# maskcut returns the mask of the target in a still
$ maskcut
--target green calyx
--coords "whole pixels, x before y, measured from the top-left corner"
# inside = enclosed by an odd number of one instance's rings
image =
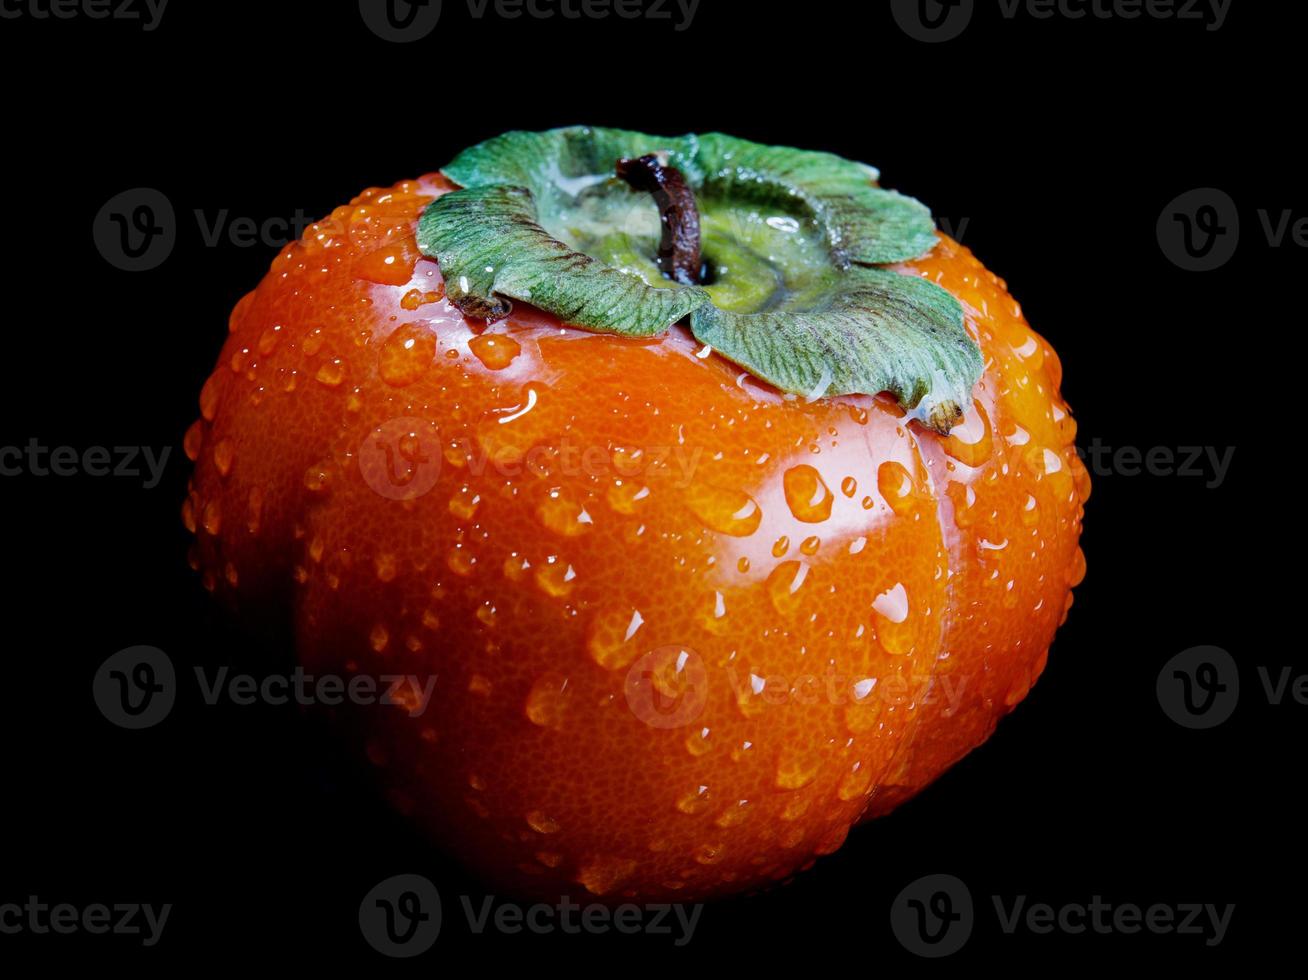
[[[570,128],[540,133],[511,132],[464,151],[443,172],[463,189],[443,195],[424,210],[417,233],[420,251],[440,262],[450,300],[467,316],[496,321],[508,315],[512,299],[530,303],[577,327],[626,336],[651,337],[686,318],[696,339],[783,391],[809,397],[890,392],[911,415],[942,434],[958,422],[984,367],[979,348],[964,330],[962,307],[952,295],[927,280],[875,267],[924,256],[938,241],[929,211],[917,201],[875,186],[876,170],[830,154],[766,146],[718,134],[668,138],[610,129]],[[684,179],[698,209],[704,273],[699,284],[684,284],[664,276],[659,255],[663,216],[652,195],[635,190],[614,173],[618,161],[653,156]]]

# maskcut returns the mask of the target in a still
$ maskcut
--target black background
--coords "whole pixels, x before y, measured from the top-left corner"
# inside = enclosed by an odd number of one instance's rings
[[[1303,250],[1267,246],[1257,209],[1308,214],[1302,183],[1301,31],[1285,5],[1237,1],[1220,31],[1180,20],[1005,19],[985,0],[962,38],[930,45],[906,37],[883,4],[703,1],[693,23],[470,18],[463,3],[449,0],[435,34],[409,46],[384,42],[366,30],[353,3],[176,3],[151,33],[124,21],[0,20],[5,122],[4,286],[0,445],[174,446],[162,484],[148,491],[132,479],[2,477],[4,793],[0,901],[174,903],[159,947],[125,936],[0,935],[0,964],[84,956],[95,962],[393,967],[359,937],[357,903],[375,882],[402,871],[427,874],[445,895],[445,931],[414,969],[492,966],[876,969],[922,966],[890,933],[889,906],[904,885],[929,872],[959,875],[980,907],[973,940],[945,965],[1167,961],[1225,967],[1295,945],[1302,905],[1294,810],[1304,709],[1267,705],[1253,669],[1295,663],[1298,605],[1290,600],[1304,503],[1289,472],[1302,422],[1292,397],[1301,308],[1289,302]],[[989,742],[895,815],[855,831],[843,849],[783,889],[706,908],[692,942],[679,950],[665,937],[470,934],[454,896],[485,892],[431,850],[340,766],[318,730],[290,708],[204,706],[190,686],[164,725],[134,733],[107,724],[91,700],[91,678],[105,656],[134,643],[161,646],[184,671],[196,663],[261,673],[290,669],[289,651],[242,634],[212,605],[187,566],[179,510],[189,469],[179,447],[236,300],[262,277],[276,247],[206,246],[191,212],[264,218],[323,215],[361,190],[437,169],[459,149],[510,128],[542,128],[579,122],[672,133],[719,129],[759,141],[830,150],[879,165],[885,185],[919,197],[1010,285],[1032,323],[1060,351],[1083,445],[1237,448],[1229,475],[1216,489],[1197,478],[1096,473],[1084,544],[1090,571],[1039,685]],[[1052,901],[1235,903],[1230,933],[1216,949],[1195,936],[1002,934],[988,901],[991,894]],[[1195,644],[1219,644],[1240,661],[1244,691],[1234,718],[1211,732],[1185,731],[1159,710],[1154,681],[1167,658]],[[91,221],[113,194],[144,185],[167,193],[180,218],[177,249],[153,272],[120,273],[95,251]],[[1235,258],[1217,272],[1184,273],[1161,254],[1154,225],[1170,200],[1195,187],[1221,187],[1239,204],[1243,232]]]

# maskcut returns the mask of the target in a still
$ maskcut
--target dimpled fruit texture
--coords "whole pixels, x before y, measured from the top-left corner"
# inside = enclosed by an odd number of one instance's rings
[[[1052,347],[1028,327],[1004,284],[950,239],[899,272],[926,277],[958,297],[987,364],[963,422],[945,439],[908,423],[889,399],[859,396],[811,401],[780,395],[675,329],[659,339],[633,340],[577,332],[526,306],[491,328],[465,320],[447,303],[438,265],[418,253],[413,232],[424,205],[453,186],[437,175],[362,194],[281,252],[261,285],[240,302],[185,447],[197,466],[182,517],[197,537],[191,560],[205,584],[253,625],[291,624],[302,665],[314,675],[415,677],[383,702],[325,707],[399,809],[491,884],[524,895],[594,894],[608,901],[706,897],[778,882],[839,848],[852,825],[908,799],[985,738],[1033,685],[1086,566],[1078,542],[1089,482],[1073,446],[1075,425],[1059,395],[1061,367]]]

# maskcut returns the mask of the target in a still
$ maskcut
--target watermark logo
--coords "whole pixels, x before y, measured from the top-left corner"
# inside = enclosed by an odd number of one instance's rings
[[[149,646],[133,646],[117,652],[104,661],[93,679],[93,697],[100,711],[108,721],[124,729],[137,730],[151,727],[163,721],[172,710],[177,694],[176,676],[171,660],[162,650]]]
[[[290,674],[270,674],[259,677],[244,673],[232,673],[226,665],[211,673],[198,664],[192,669],[203,705],[213,707],[224,701],[239,707],[266,705],[277,707],[293,704],[303,707],[348,705],[398,707],[413,719],[423,715],[431,703],[436,681],[435,675],[351,673],[348,677],[329,673],[314,675],[297,666]],[[163,722],[175,703],[179,687],[174,665],[166,653],[156,647],[140,646],[125,649],[109,657],[99,668],[93,682],[93,696],[103,715],[112,723],[127,729],[145,729]]]
[[[465,9],[469,20],[480,21],[490,18],[512,21],[528,18],[534,20],[637,20],[672,23],[677,33],[690,29],[702,0],[466,0]],[[440,18],[442,7],[440,0],[359,0],[359,10],[366,26],[381,39],[397,43],[409,43],[420,40],[431,34]]]
[[[902,890],[892,904],[890,919],[893,933],[904,948],[917,955],[928,958],[941,958],[957,952],[966,944],[972,932],[974,921],[972,896],[966,885],[959,878],[946,874],[933,874],[917,879]]]
[[[99,211],[93,223],[93,239],[98,250],[105,260],[122,271],[141,272],[157,268],[171,255],[177,240],[177,221],[171,201],[158,189],[141,187],[124,191],[109,199]]]
[[[393,500],[411,500],[426,495],[436,484],[440,475],[443,450],[437,425],[433,421],[412,417],[390,419],[376,428],[365,438],[359,449],[357,459],[361,474],[368,486],[381,496]]]
[[[1196,646],[1175,655],[1160,670],[1156,683],[1156,694],[1163,711],[1172,721],[1185,728],[1199,730],[1213,728],[1227,720],[1234,711],[1239,699],[1239,672],[1235,660],[1227,651],[1215,646]]]
[[[625,679],[624,692],[628,706],[634,715],[650,727],[662,729],[679,728],[693,723],[704,710],[708,697],[708,672],[702,656],[690,648],[678,645],[667,645],[655,649],[636,660],[629,669]]]
[[[1219,30],[1224,24],[1229,13],[1231,0],[997,0],[998,14],[1003,21],[1014,21],[1020,17],[1039,22],[1058,20],[1075,22],[1089,20],[1135,21],[1141,19],[1202,24],[1207,32]],[[892,15],[902,30],[915,40],[927,43],[937,43],[954,39],[961,35],[971,22],[974,11],[974,0],[891,0]]]
[[[440,19],[442,11],[442,0],[359,0],[359,12],[366,26],[382,40],[397,43],[410,43],[423,39],[432,33]]]
[[[970,23],[974,12],[974,0],[891,0],[891,10],[894,20],[906,34],[915,40],[927,43],[938,43],[954,39],[961,35]]]
[[[1164,255],[1174,264],[1184,270],[1198,272],[1213,271],[1225,265],[1235,254],[1240,235],[1240,218],[1235,202],[1227,193],[1214,188],[1200,188],[1179,195],[1164,208],[1157,221],[1157,238]]]
[[[1208,948],[1221,944],[1230,928],[1234,904],[1190,903],[1111,903],[1096,894],[1088,900],[1056,904],[1032,900],[1028,894],[996,895],[989,896],[999,933],[1007,935],[1132,935],[1143,933],[1201,938]],[[958,952],[968,941],[978,923],[979,910],[974,909],[972,895],[963,881],[953,875],[937,874],[917,879],[900,892],[891,906],[891,929],[905,949],[922,957],[939,958]]]
[[[137,188],[116,194],[102,207],[93,224],[93,238],[98,251],[109,264],[121,270],[136,272],[156,269],[170,257],[183,234],[206,248],[263,248],[277,250],[302,239],[311,231],[316,242],[350,241],[362,247],[378,249],[410,234],[410,222],[400,216],[370,215],[365,219],[351,213],[341,218],[335,215],[316,220],[299,208],[291,215],[253,216],[233,213],[229,208],[208,209],[194,208],[180,216],[165,193],[152,188]]]
[[[1237,204],[1226,192],[1213,188],[1199,188],[1180,195],[1163,208],[1157,223],[1157,235],[1161,251],[1168,260],[1185,271],[1210,272],[1225,266],[1236,253],[1241,241],[1241,216]],[[1259,208],[1256,213],[1263,243],[1270,249],[1281,249],[1289,245],[1302,249],[1308,247],[1308,218],[1289,209]]]
[[[491,895],[474,897],[466,894],[457,896],[468,931],[477,937],[489,933],[512,935],[527,932],[538,935],[561,933],[570,935],[615,933],[627,935],[675,936],[674,945],[681,948],[692,940],[704,906],[661,903],[641,905],[627,903],[611,906],[598,902],[580,904],[564,894],[555,902],[537,902],[526,906]],[[442,900],[433,882],[417,874],[404,874],[385,879],[367,893],[359,907],[359,928],[367,944],[385,956],[400,958],[413,958],[432,948],[442,928]]]
[[[400,874],[384,880],[370,890],[360,904],[358,920],[361,933],[371,947],[385,956],[396,958],[410,958],[420,955],[430,949],[439,936],[441,928],[441,901],[436,887],[426,878],[413,874]]]

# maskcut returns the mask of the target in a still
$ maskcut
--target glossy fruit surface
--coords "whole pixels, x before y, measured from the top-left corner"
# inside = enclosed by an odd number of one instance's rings
[[[527,895],[587,891],[610,900],[707,897],[779,881],[840,846],[853,823],[902,803],[985,738],[1035,681],[1085,568],[1078,541],[1089,481],[1072,445],[1076,427],[1058,393],[1062,369],[1051,346],[1029,329],[1003,283],[948,238],[927,258],[896,268],[934,281],[960,299],[987,366],[964,422],[945,439],[908,422],[889,399],[855,396],[810,401],[777,393],[675,329],[659,339],[635,340],[573,331],[527,306],[490,329],[463,319],[446,301],[438,265],[418,253],[412,233],[424,205],[452,185],[435,175],[360,195],[283,251],[262,284],[236,306],[225,346],[185,445],[197,468],[184,511],[204,584],[256,621],[292,616],[300,659],[310,673],[375,677],[408,674],[431,686],[429,704],[409,685],[392,704],[334,708],[397,806],[489,881]]]

